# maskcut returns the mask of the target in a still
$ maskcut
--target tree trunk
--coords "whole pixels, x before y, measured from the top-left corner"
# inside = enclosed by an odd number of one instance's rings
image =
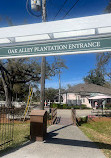
[[[12,95],[11,90],[7,87],[9,86],[5,85],[4,88],[6,100],[6,105],[7,107],[11,107],[12,103]]]
[[[6,78],[4,72],[3,68],[2,70],[1,68],[2,80],[2,81],[5,93],[6,101],[6,105],[7,107],[11,107],[12,103],[12,92],[10,88],[11,87],[9,83],[6,82]]]

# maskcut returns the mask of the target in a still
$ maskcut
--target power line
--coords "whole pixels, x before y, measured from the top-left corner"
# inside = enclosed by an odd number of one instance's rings
[[[59,5],[56,3],[56,4],[51,1],[53,0],[47,0],[48,3],[46,4],[50,3],[49,4],[55,8],[56,7],[57,8],[61,6]],[[62,9],[63,12],[66,13],[66,11]],[[53,21],[55,18],[54,16]]]
[[[67,2],[69,0],[65,0],[64,3],[55,16],[53,20],[55,20],[55,19],[63,8]]]
[[[59,5],[53,3],[52,1],[48,0],[47,1],[47,5],[49,2],[52,6],[56,7],[54,6],[58,7]]]
[[[79,1],[80,0],[77,0],[69,10],[64,16],[62,19],[64,19],[69,13],[76,5]]]

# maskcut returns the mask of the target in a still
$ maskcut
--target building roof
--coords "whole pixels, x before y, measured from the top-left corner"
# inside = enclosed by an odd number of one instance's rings
[[[100,94],[102,95],[99,94],[97,95],[89,98],[87,99],[95,100],[99,100],[104,99],[111,98],[111,96]]]
[[[86,93],[84,94],[89,93],[96,93],[107,94],[111,95],[111,89],[97,85],[93,84],[83,83],[85,84],[80,84],[73,86],[70,88],[64,91],[63,93],[84,93],[82,94]]]

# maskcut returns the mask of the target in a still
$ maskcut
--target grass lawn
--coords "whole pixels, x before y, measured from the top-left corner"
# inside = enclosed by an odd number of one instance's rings
[[[91,120],[87,122],[89,123],[85,123],[80,126],[80,128],[92,141],[96,142],[96,144],[100,147],[98,148],[102,149],[107,158],[111,158],[111,118],[94,118]]]
[[[30,124],[28,123],[15,123],[14,126],[14,140],[13,145],[16,146],[20,145],[29,140],[30,130]]]
[[[1,149],[1,153],[3,153],[13,148],[17,147],[21,145],[29,140],[30,130],[30,125],[27,121],[27,124],[26,122],[24,123],[16,122],[14,125],[14,139],[13,143],[9,146],[8,145],[4,147],[6,148],[2,150]]]

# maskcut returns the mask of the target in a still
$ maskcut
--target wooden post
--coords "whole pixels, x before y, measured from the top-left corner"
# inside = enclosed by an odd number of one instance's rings
[[[76,126],[76,110],[74,109],[72,109],[72,117],[74,126]]]

